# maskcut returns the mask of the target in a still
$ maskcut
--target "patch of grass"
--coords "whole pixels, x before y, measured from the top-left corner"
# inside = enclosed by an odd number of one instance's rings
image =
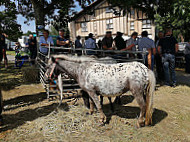
[[[15,56],[15,51],[6,51],[7,55],[10,55]]]
[[[6,51],[7,55],[10,55],[15,56],[15,54],[16,56],[15,51]],[[25,55],[29,55],[30,54],[22,51],[21,52],[21,56]]]

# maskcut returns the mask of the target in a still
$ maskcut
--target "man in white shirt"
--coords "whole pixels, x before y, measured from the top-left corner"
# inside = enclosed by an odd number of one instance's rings
[[[138,33],[137,32],[133,32],[130,39],[127,41],[126,46],[127,47],[133,44],[135,45],[131,48],[132,51],[136,51],[136,49],[135,42],[138,35]],[[129,48],[128,50],[130,50]]]

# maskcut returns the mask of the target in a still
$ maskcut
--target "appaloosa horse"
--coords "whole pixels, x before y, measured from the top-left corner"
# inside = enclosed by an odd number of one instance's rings
[[[60,102],[58,106],[59,107],[61,105],[63,97],[62,78],[61,80],[62,76],[61,75],[65,76],[69,76],[65,73],[64,74],[59,71],[59,68],[58,70],[56,66],[54,70],[51,74],[50,77],[51,79],[52,77],[53,76],[53,79],[48,83],[53,84],[55,84],[54,81],[55,83],[54,79],[58,81],[56,81],[56,85],[57,85],[60,92]],[[81,62],[95,62],[107,64],[116,64],[117,62],[116,60],[110,57],[98,58],[96,56],[92,55],[90,56],[82,56],[82,59],[81,57],[77,57],[77,56],[72,57],[73,58],[75,57],[76,60],[76,58],[78,59],[80,58]],[[91,109],[93,109],[94,108],[92,104],[90,105],[90,98],[88,94],[88,93],[83,90],[82,91],[82,97],[84,101],[85,106],[88,108],[90,108],[91,105]],[[110,103],[110,107],[112,111],[113,112],[114,112],[114,108],[111,97],[108,97],[108,99]],[[61,55],[56,55],[56,58],[59,59],[65,59],[65,55],[63,54],[59,54]],[[121,104],[120,96],[117,96],[115,100],[115,101],[117,104]],[[103,107],[103,95],[102,97],[100,93],[99,96],[100,94],[100,102]],[[54,89],[56,88],[52,88],[50,89]],[[53,75],[55,75],[54,77]]]
[[[97,94],[101,94],[102,96],[111,97],[119,96],[128,91],[131,91],[140,107],[141,110],[137,125],[139,127],[144,126],[144,115],[145,117],[145,125],[149,125],[152,123],[153,103],[153,96],[155,89],[155,82],[156,84],[154,73],[141,63],[137,62],[124,63],[112,64],[106,64],[94,62],[85,62],[85,57],[81,57],[79,58],[71,56],[62,55],[62,57],[58,56],[53,56],[48,62],[48,68],[44,76],[44,80],[48,80],[56,66],[61,72],[67,72],[71,76],[77,81],[82,90],[86,91],[89,95],[91,99],[91,102],[94,102],[97,108],[100,113],[102,124],[107,119],[103,111]],[[61,58],[61,60],[58,59]]]

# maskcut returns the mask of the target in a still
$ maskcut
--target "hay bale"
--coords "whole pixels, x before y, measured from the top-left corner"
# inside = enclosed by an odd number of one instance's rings
[[[23,80],[23,81],[29,83],[35,83],[39,80],[39,76],[38,75],[39,71],[37,67],[35,66],[29,66],[31,67],[26,67],[22,68],[21,72],[22,70]]]

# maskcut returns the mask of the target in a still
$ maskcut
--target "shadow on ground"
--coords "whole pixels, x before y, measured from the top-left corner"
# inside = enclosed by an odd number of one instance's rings
[[[176,74],[177,86],[180,85],[185,85],[189,87],[190,87],[190,74],[188,74],[183,71],[176,71]],[[164,80],[160,81],[157,81],[157,87],[165,86],[164,85]]]
[[[110,112],[110,106],[111,105],[107,104],[103,106],[103,110],[105,113],[107,117],[107,123],[109,123],[111,119],[112,116],[115,115],[116,115],[122,118],[131,119],[136,119],[138,118],[140,113],[140,109],[139,107],[129,106],[122,106],[128,104],[132,102],[133,102],[134,98],[133,96],[129,95],[130,96],[126,95],[121,97],[121,105],[115,104],[114,105],[115,110],[114,113],[107,113]],[[154,109],[153,118],[152,116],[153,122],[153,126],[159,123],[168,116],[168,113],[162,110],[156,109]]]
[[[32,84],[36,82],[28,82],[24,81],[23,77],[22,70],[28,66],[25,66],[21,68],[23,69],[14,68],[14,65],[9,65],[9,67],[7,69],[3,68],[0,69],[0,76],[1,80],[0,81],[0,85],[1,89],[7,91],[13,89],[18,86],[23,85]]]
[[[190,74],[185,73],[181,71],[179,71],[176,73],[177,83],[177,84],[182,85],[186,85],[190,87]]]
[[[12,110],[16,109],[20,107],[23,107],[31,105],[36,104],[43,101],[43,100],[47,99],[47,95],[43,92],[41,93],[40,93],[29,95],[21,96],[7,100],[6,100],[2,103],[4,103],[4,111]]]
[[[57,113],[56,112],[56,109],[58,105],[57,103],[53,103],[53,104],[46,106],[40,107],[33,109],[27,109],[23,111],[21,111],[15,114],[7,114],[3,115],[4,123],[2,127],[0,129],[0,133],[4,131],[11,130],[25,124],[26,122],[35,120],[35,119],[46,116],[53,112]],[[63,108],[67,108],[68,110],[68,106],[67,103],[64,103],[59,107]]]

